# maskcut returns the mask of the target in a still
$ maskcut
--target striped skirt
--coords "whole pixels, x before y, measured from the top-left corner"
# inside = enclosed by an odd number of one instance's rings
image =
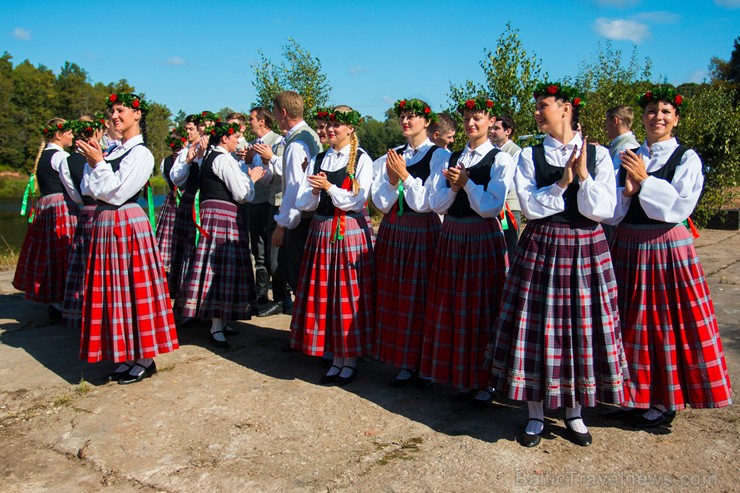
[[[419,214],[412,211],[401,216],[386,214],[381,222],[375,246],[375,259],[377,267],[376,335],[375,354],[379,360],[400,368],[419,369],[424,326],[426,299],[429,288],[428,280],[441,228],[439,217],[436,213]]]
[[[89,362],[108,360],[119,362],[151,357],[178,349],[177,336],[160,257],[147,215],[138,204],[132,203],[118,207],[99,205],[94,215],[84,284],[82,312],[81,357]]]
[[[170,191],[167,195],[159,213],[156,224],[156,238],[164,269],[169,272],[171,263],[174,226],[175,225],[176,213],[178,209],[174,191]]]
[[[27,299],[41,303],[63,302],[69,252],[72,243],[77,222],[78,206],[62,193],[41,196],[36,203],[35,219],[29,226],[24,239],[12,284],[18,290],[24,292]]]
[[[251,262],[248,236],[246,228],[242,228],[238,216],[238,206],[229,202],[218,200],[206,200],[201,203],[201,225],[208,235],[201,235],[188,271],[184,273],[180,291],[177,300],[177,309],[182,316],[206,319],[218,318],[228,321],[250,319],[250,304],[256,303],[255,280]]]
[[[619,291],[619,306],[623,340],[631,378],[625,385],[627,406],[645,408],[660,403],[670,410],[682,409],[689,405],[695,408],[713,408],[731,405],[731,386],[711,296],[689,231],[682,225],[663,225],[639,226],[623,224],[617,228],[612,246],[615,269]]]
[[[191,261],[192,262],[195,250],[196,228],[192,218],[193,208],[195,196],[194,193],[184,192],[176,211],[175,218],[175,222],[172,234],[170,256],[170,266],[167,278],[171,298],[177,298],[183,278],[185,272],[189,270]]]
[[[372,353],[373,332],[375,323],[375,265],[368,226],[362,214],[347,213],[344,239],[333,242],[332,217],[316,215],[311,222],[303,258],[291,323],[291,346],[309,355],[320,356],[326,351],[332,351],[338,357],[356,357]]]
[[[422,351],[421,374],[439,383],[450,383],[459,390],[487,387],[488,374],[483,365],[483,358],[498,311],[502,286],[504,282],[508,265],[505,240],[499,220],[495,218],[457,218],[446,216],[442,228],[429,279],[429,286],[426,305],[425,328]]]
[[[525,228],[505,284],[500,313],[492,341],[486,352],[486,364],[491,370],[491,385],[511,399],[523,401],[543,401],[547,408],[574,407],[576,403],[593,408],[598,400],[619,405],[624,401],[624,380],[628,375],[625,356],[620,336],[616,284],[609,249],[601,225],[575,224],[533,221]]]
[[[86,272],[90,241],[93,228],[93,219],[98,204],[84,205],[80,211],[72,245],[70,252],[65,287],[62,323],[69,328],[81,329],[84,281]]]

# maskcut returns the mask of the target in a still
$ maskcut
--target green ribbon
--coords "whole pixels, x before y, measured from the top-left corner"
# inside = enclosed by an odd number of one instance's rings
[[[200,191],[198,190],[195,194],[193,209],[195,219],[196,227],[195,243],[196,247],[198,243],[200,235],[199,226],[200,228],[200,211],[199,213],[200,205]]]
[[[149,217],[152,229],[152,232],[156,234],[156,223],[154,201],[153,192],[153,188],[148,180],[147,182],[146,191]]]
[[[176,203],[176,207],[179,207],[180,202],[182,195],[182,193],[178,187],[175,187],[174,191],[175,193],[174,194]]]
[[[509,229],[509,223],[507,215],[505,211],[504,210],[503,218],[501,221],[502,226],[502,230],[504,230],[504,231]]]
[[[402,216],[404,212],[404,193],[405,189],[402,182],[400,182],[397,189],[398,189],[398,211],[397,215]]]
[[[27,212],[28,207],[29,199],[32,201],[35,190],[35,174],[31,174],[26,188],[23,196],[21,209],[20,214],[21,216],[25,216]],[[33,208],[31,208],[31,214],[29,218],[29,223],[33,221]]]

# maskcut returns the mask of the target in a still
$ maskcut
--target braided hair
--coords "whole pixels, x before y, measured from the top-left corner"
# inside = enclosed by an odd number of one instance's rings
[[[347,173],[350,177],[352,185],[351,192],[355,195],[359,194],[360,184],[356,177],[357,154],[359,143],[356,131],[352,131],[350,138],[350,151],[346,169]],[[352,108],[346,105],[335,106],[333,110],[334,113],[349,113],[354,111]],[[354,129],[354,126],[350,125]]]
[[[37,170],[41,155],[46,147],[49,141],[49,137],[42,134],[42,138],[32,170],[31,174],[35,174]],[[66,123],[66,120],[59,118],[52,118],[44,125],[47,127],[55,126],[59,124],[63,124]],[[51,135],[51,140],[57,134],[55,133]]]

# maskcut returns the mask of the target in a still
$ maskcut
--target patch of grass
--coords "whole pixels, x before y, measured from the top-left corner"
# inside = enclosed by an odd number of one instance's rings
[[[19,256],[19,252],[13,249],[2,235],[0,235],[0,269],[12,268],[16,266],[18,261]]]
[[[413,437],[407,440],[404,440],[399,443],[388,444],[376,443],[376,449],[381,450],[392,445],[396,445],[398,447],[385,453],[377,462],[380,465],[385,465],[394,460],[414,460],[412,453],[419,450],[419,446],[424,440],[420,437]]]
[[[81,377],[80,381],[78,385],[75,389],[75,393],[78,395],[84,395],[88,393],[92,388],[92,385],[88,382],[84,380],[84,377]]]

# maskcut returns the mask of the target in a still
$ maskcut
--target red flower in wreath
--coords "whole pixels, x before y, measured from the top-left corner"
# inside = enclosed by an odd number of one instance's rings
[[[553,95],[554,95],[557,93],[558,89],[559,88],[555,85],[550,85],[547,89],[548,94]]]
[[[56,125],[59,130],[62,130],[63,128],[63,124],[59,123]]]
[[[233,128],[229,128],[228,131],[229,134],[232,135],[234,134],[234,130]]]
[[[44,128],[42,132],[45,134],[48,134],[49,133],[49,129],[48,128]]]
[[[471,99],[470,99],[466,101],[465,106],[468,109],[473,109],[475,106],[475,101]]]
[[[206,117],[207,116],[207,112],[205,111],[203,111],[201,115],[202,117]]]
[[[335,113],[330,113],[328,116],[331,121],[335,121],[336,120],[336,116]]]
[[[221,122],[221,118],[216,118],[215,121],[217,123]]]
[[[489,108],[493,108],[494,104],[492,100],[487,100],[486,103],[486,107]]]
[[[184,145],[185,144],[187,143],[187,139],[183,137],[181,137],[181,141]]]
[[[113,94],[109,96],[109,101],[112,103],[116,102],[117,100],[118,99],[116,94]]]
[[[575,98],[574,98],[572,102],[573,106],[579,106],[581,102],[581,98],[577,97]]]
[[[138,109],[140,106],[140,101],[138,99],[134,99],[132,103],[132,107],[135,109]]]
[[[674,99],[674,102],[677,106],[682,104],[683,99],[681,95],[676,95]]]
[[[648,101],[652,99],[652,92],[648,91],[649,92],[646,92],[644,96],[647,101],[648,99]]]
[[[404,109],[406,105],[406,100],[403,100],[399,102],[399,107],[402,109]]]
[[[430,114],[431,113],[431,109],[429,107],[425,107],[424,109],[424,113],[426,114]]]
[[[215,136],[216,134],[215,130],[211,130],[210,134]]]
[[[172,142],[168,145],[172,148],[176,147],[175,146],[175,143],[173,142]]]
[[[85,128],[86,133],[87,132],[91,132],[93,131],[92,127],[89,126]]]

